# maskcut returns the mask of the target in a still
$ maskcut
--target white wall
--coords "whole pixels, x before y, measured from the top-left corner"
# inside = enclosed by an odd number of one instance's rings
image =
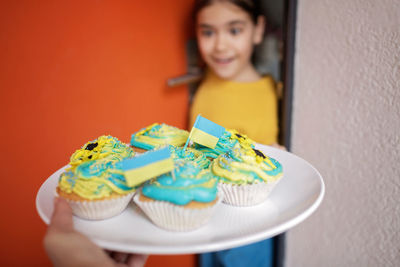
[[[308,219],[287,233],[286,267],[310,266],[400,266],[400,0],[298,0],[298,15],[297,22],[292,137],[292,151],[309,161],[320,171],[326,184],[326,195],[319,209]]]

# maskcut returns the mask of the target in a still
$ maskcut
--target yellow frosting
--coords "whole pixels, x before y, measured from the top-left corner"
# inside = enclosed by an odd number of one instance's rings
[[[83,198],[89,200],[101,199],[109,197],[113,194],[119,194],[124,195],[135,191],[135,188],[127,186],[120,162],[109,161],[108,157],[103,159],[95,160],[85,162],[73,169],[72,168],[61,174],[58,186],[61,191],[68,193],[74,193]]]
[[[74,193],[84,199],[89,200],[101,199],[109,197],[112,195],[125,194],[135,191],[136,188],[128,187],[125,180],[120,161],[126,158],[133,157],[135,153],[131,147],[114,137],[103,135],[92,141],[88,142],[81,148],[75,151],[70,158],[70,168],[60,175],[58,189],[68,194]]]
[[[220,182],[226,182],[240,184],[263,182],[270,182],[275,181],[281,177],[282,177],[282,167],[279,162],[262,154],[260,151],[253,149],[246,149],[236,145],[229,154],[221,155],[211,163],[211,169],[214,174],[220,177]]]
[[[109,161],[119,161],[125,158],[134,156],[134,151],[128,145],[121,142],[115,137],[103,135],[97,138],[96,140],[86,143],[82,148],[75,151],[70,158],[70,164],[72,168],[74,168],[82,163],[87,161],[100,159],[104,158],[108,158]]]
[[[230,139],[234,140],[238,140],[240,145],[244,147],[250,148],[254,146],[255,142],[244,134],[239,133],[237,130],[231,129],[227,129],[227,131],[231,133]]]
[[[181,146],[185,143],[187,139],[189,134],[187,131],[165,124],[154,123],[154,124],[140,130],[132,135],[131,144],[133,146],[149,150],[160,146],[168,144],[176,146]]]

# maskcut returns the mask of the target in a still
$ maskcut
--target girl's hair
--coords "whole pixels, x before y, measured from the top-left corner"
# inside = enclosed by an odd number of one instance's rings
[[[205,7],[217,2],[228,2],[233,4],[239,7],[243,10],[249,14],[254,24],[256,24],[258,18],[261,14],[260,12],[259,1],[255,0],[195,0],[195,2],[193,12],[193,19],[196,20],[197,16],[198,13]]]

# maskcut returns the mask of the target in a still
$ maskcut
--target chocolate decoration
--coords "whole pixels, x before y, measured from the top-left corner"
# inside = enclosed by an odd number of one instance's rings
[[[97,141],[96,143],[91,143],[86,146],[85,150],[90,150],[90,151],[94,149],[94,148],[98,146],[98,145]]]
[[[253,148],[253,150],[256,154],[256,155],[261,157],[265,159],[266,157],[262,152],[258,150]]]
[[[237,133],[235,134],[238,138],[242,138],[243,136]]]
[[[92,157],[92,155],[90,155],[89,154],[88,159],[91,159]]]

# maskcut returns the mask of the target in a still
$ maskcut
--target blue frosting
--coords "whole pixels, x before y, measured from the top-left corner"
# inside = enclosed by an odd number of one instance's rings
[[[176,160],[177,160],[181,159],[195,162],[200,168],[205,169],[209,167],[210,163],[210,161],[202,152],[192,148],[188,147],[184,150],[185,149],[181,147],[177,147],[170,145],[170,149],[172,153],[172,157]]]
[[[270,161],[275,165],[270,167],[275,167],[274,169],[266,172],[268,175],[275,176],[283,172],[282,165],[278,161],[273,158],[269,157]],[[268,165],[270,166],[269,163]]]
[[[121,162],[115,162],[109,161],[106,157],[105,159],[95,160],[85,162],[78,166],[75,171],[75,174],[78,174],[79,178],[87,179],[89,180],[96,177],[102,177],[110,182],[115,186],[120,189],[128,191],[133,189],[131,187],[127,186],[125,178],[123,174]],[[72,176],[74,174],[71,172]]]
[[[229,137],[231,137],[231,133],[227,131],[226,130],[222,136],[221,136],[214,149],[212,149],[202,145],[195,143],[194,148],[204,153],[207,157],[211,158],[215,158],[222,154],[224,154],[230,151],[238,142],[238,140],[234,140]]]
[[[157,200],[170,202],[177,205],[185,205],[192,201],[208,203],[216,199],[217,195],[217,181],[208,169],[206,170],[200,168],[195,164],[191,162],[177,161],[176,167],[174,172],[174,176],[170,173],[159,176],[157,179],[147,183],[143,186],[142,191],[144,196]]]
[[[186,131],[163,123],[163,124],[154,123],[154,124],[144,128],[133,134],[132,133],[130,144],[135,147],[141,148],[146,150],[150,150],[160,146],[167,145],[165,144],[179,145],[179,146],[184,144],[187,138],[189,133]]]
[[[231,151],[236,145],[240,145],[242,146],[245,142],[249,144],[250,147],[254,147],[254,141],[248,138],[244,135],[242,135],[238,134],[235,130],[226,130],[222,136],[219,139],[214,149],[209,148],[205,146],[195,143],[194,146],[195,149],[200,151],[203,152],[206,157],[212,158],[214,159],[218,157],[219,155],[227,153]]]

